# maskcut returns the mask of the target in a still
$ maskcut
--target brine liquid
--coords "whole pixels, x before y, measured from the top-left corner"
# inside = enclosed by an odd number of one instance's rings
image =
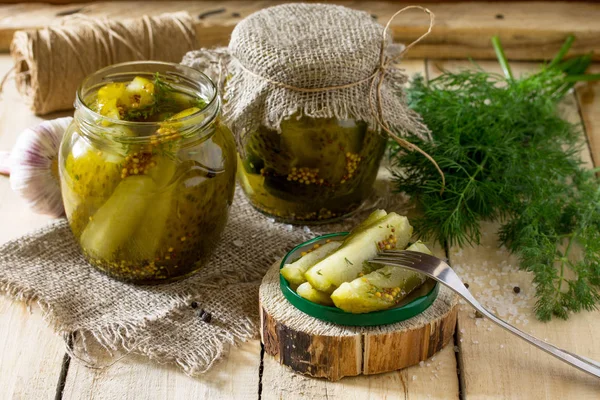
[[[235,147],[231,133],[223,126],[217,126],[213,134],[199,145],[182,148],[170,154],[153,150],[144,146],[125,155],[101,151],[76,132],[71,134],[71,140],[62,144],[61,187],[67,215],[73,232],[89,262],[101,270],[118,279],[143,283],[164,282],[185,276],[197,270],[202,262],[211,254],[225,226],[234,191]]]
[[[243,155],[239,160],[238,178],[252,205],[260,211],[280,221],[290,223],[321,223],[342,218],[357,208],[369,194],[378,171],[380,161],[385,149],[386,139],[378,133],[368,129],[366,123],[328,119],[300,118],[287,120],[282,123],[280,133],[262,128],[251,134],[245,143]]]

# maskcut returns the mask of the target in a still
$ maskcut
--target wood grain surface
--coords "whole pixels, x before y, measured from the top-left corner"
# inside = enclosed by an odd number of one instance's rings
[[[429,2],[425,5],[436,14],[436,24],[432,34],[406,55],[410,58],[472,58],[483,59],[496,57],[488,39],[494,34],[500,35],[508,57],[517,60],[540,60],[552,58],[568,34],[575,34],[578,39],[572,49],[573,54],[581,54],[595,51],[597,59],[600,55],[600,4],[592,2],[554,1],[550,2],[471,2],[443,3]],[[133,2],[110,2],[78,3],[62,5],[27,3],[0,6],[0,50],[7,51],[14,32],[19,29],[30,29],[59,24],[78,16],[120,19],[183,10],[187,10],[194,17],[199,45],[205,47],[227,44],[232,30],[240,19],[262,8],[283,3],[279,1],[181,1],[159,2],[155,1]],[[393,36],[397,41],[409,43],[426,31],[429,19],[421,12],[414,10],[396,18],[392,25]],[[420,3],[404,1],[323,1],[368,11],[384,25],[394,13],[406,5]]]

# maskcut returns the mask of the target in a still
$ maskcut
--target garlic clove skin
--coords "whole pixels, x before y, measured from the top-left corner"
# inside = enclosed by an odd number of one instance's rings
[[[10,152],[0,151],[0,175],[7,175],[7,177],[10,173],[10,164],[9,166],[10,158]]]
[[[12,189],[25,199],[30,207],[37,213],[59,217],[64,215],[64,208],[61,195],[60,182],[58,171],[58,157],[61,140],[73,117],[66,117],[43,122],[35,127],[27,129],[20,134],[12,151],[9,163],[10,167],[10,181]]]

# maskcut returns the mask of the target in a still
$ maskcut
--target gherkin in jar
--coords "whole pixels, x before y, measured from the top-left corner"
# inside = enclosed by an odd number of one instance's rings
[[[239,180],[252,205],[260,211],[280,221],[299,224],[327,222],[347,216],[363,202],[370,192],[378,171],[380,160],[385,150],[386,138],[378,132],[369,128],[366,123],[358,121],[301,117],[293,117],[282,121],[279,132],[262,127],[248,135],[240,155],[238,174]]]
[[[98,269],[118,279],[139,283],[158,283],[182,278],[196,271],[213,251],[225,226],[234,191],[236,163],[235,145],[232,134],[220,121],[217,93],[207,96],[179,80],[167,81],[166,76],[140,73],[138,68],[159,68],[170,74],[183,70],[198,79],[208,79],[204,75],[180,66],[162,63],[138,63],[134,69],[139,75],[131,79],[131,63],[111,67],[105,73],[117,81],[107,83],[98,77],[102,84],[82,86],[74,122],[67,131],[61,145],[60,160],[61,189],[69,223],[86,259]],[[119,72],[125,77],[118,81]]]

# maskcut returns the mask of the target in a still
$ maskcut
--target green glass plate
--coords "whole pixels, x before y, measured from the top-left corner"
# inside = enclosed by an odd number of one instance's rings
[[[292,289],[286,279],[280,275],[280,287],[285,297],[290,303],[303,312],[318,319],[337,324],[353,326],[369,326],[390,324],[409,319],[419,314],[428,308],[436,300],[440,285],[432,279],[427,279],[423,285],[412,292],[397,305],[390,309],[368,313],[360,314],[349,313],[332,306],[325,306],[312,302],[301,297]],[[293,262],[300,258],[301,252],[310,249],[317,243],[322,244],[328,239],[334,240],[343,238],[349,232],[339,232],[325,235],[312,239],[297,246],[284,257],[280,265],[280,270],[286,264]]]

